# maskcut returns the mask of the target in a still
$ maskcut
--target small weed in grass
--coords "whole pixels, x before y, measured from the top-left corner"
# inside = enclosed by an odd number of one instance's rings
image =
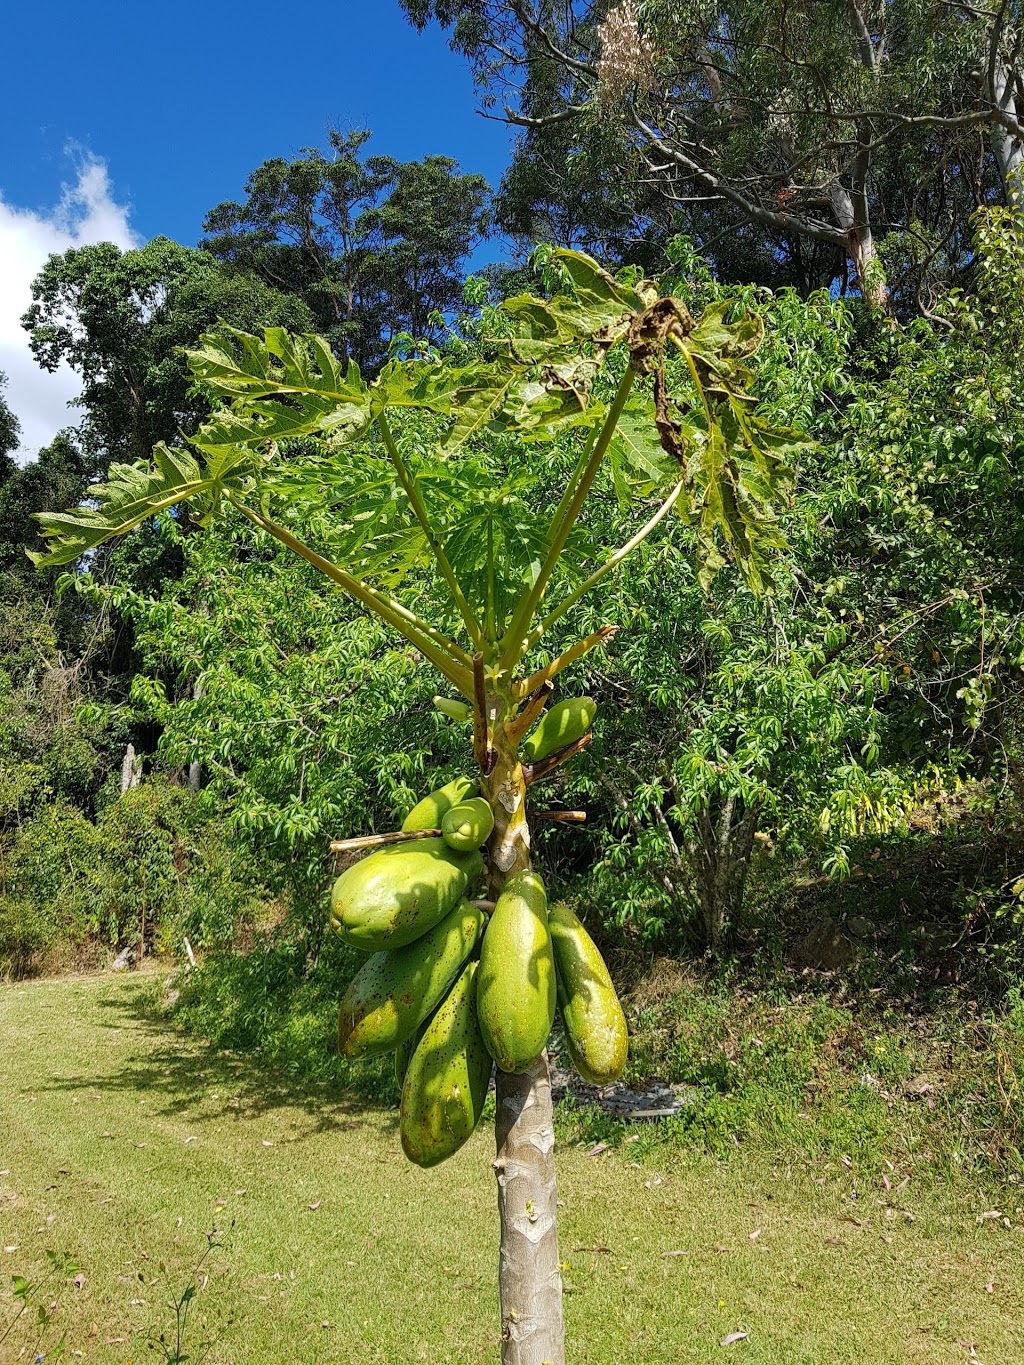
[[[197,1365],[206,1360],[216,1343],[216,1339],[209,1334],[205,1318],[197,1330],[194,1315],[201,1282],[208,1280],[203,1268],[215,1251],[224,1247],[227,1242],[217,1239],[223,1236],[218,1229],[205,1232],[206,1247],[193,1266],[187,1282],[180,1292],[171,1296],[168,1305],[173,1316],[173,1326],[158,1333],[151,1327],[142,1338],[142,1344],[157,1355],[163,1365],[183,1365],[187,1362]]]
[[[56,1361],[64,1357],[66,1346],[66,1330],[53,1346],[46,1344],[55,1331],[60,1297],[70,1282],[80,1275],[79,1267],[69,1254],[46,1250],[47,1270],[34,1279],[18,1273],[12,1276],[12,1296],[15,1302],[14,1316],[0,1331],[0,1345],[10,1352],[9,1359],[20,1359]]]

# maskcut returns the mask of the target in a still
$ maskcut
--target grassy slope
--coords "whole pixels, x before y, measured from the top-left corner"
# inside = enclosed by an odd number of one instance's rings
[[[113,1363],[146,1358],[135,1333],[171,1325],[166,1299],[182,1287],[212,1225],[229,1230],[227,1246],[215,1252],[198,1302],[216,1343],[209,1359],[222,1365],[384,1364],[476,1365],[496,1358],[495,1217],[488,1132],[481,1132],[452,1161],[432,1172],[418,1171],[401,1157],[393,1113],[367,1112],[321,1090],[310,1097],[276,1082],[252,1061],[210,1051],[153,1021],[145,1007],[154,987],[143,978],[43,981],[0,988],[4,1070],[0,1086],[0,1262],[2,1276],[40,1271],[46,1247],[74,1253],[85,1275],[84,1287],[64,1290],[59,1311],[75,1358]],[[627,1147],[592,1159],[577,1147],[558,1155],[571,1360],[576,1364],[633,1361],[662,1364],[736,1358],[752,1364],[825,1365],[965,1362],[970,1342],[984,1365],[1024,1361],[1024,1231],[1012,1207],[1009,1226],[975,1219],[992,1205],[969,1188],[890,1194],[850,1172],[837,1179],[812,1169],[773,1169],[741,1157],[725,1164],[658,1155],[661,1168],[631,1164]],[[0,1297],[0,1331],[12,1313],[6,1289]],[[723,1349],[718,1340],[741,1329],[749,1338]]]

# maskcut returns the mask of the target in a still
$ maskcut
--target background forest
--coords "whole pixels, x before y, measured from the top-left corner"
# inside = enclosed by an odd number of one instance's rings
[[[687,1082],[696,1096],[670,1135],[720,1149],[739,1138],[883,1153],[913,1144],[906,1113],[930,1131],[929,1159],[1019,1177],[1024,1143],[1024,229],[1019,212],[1023,92],[1016,7],[829,1],[801,9],[758,3],[679,6],[402,0],[413,25],[441,25],[475,72],[483,110],[519,129],[510,170],[494,189],[443,154],[405,163],[368,152],[367,133],[324,132],[324,145],[256,166],[240,199],[211,206],[197,248],[158,238],[137,249],[89,245],[49,258],[23,323],[43,369],[69,364],[81,379],[80,419],[26,465],[16,465],[17,421],[0,404],[0,972],[13,977],[104,965],[122,951],[199,959],[177,1008],[188,1025],[224,1045],[258,1048],[271,1063],[391,1098],[386,1068],[333,1055],[334,1010],[353,954],[324,934],[330,839],[389,829],[427,788],[460,770],[467,733],[431,706],[432,683],[413,650],[240,518],[201,533],[186,511],[158,517],[66,571],[35,569],[36,512],[69,508],[116,463],[148,460],[154,444],[194,433],[216,402],[189,374],[181,351],[218,326],[315,332],[371,376],[393,355],[473,356],[487,312],[512,293],[553,291],[545,245],[581,247],[630,279],[651,275],[698,313],[709,304],[762,317],[767,340],[752,362],[765,417],[802,433],[761,596],[728,555],[710,587],[694,571],[696,529],[672,517],[573,619],[577,635],[614,625],[615,636],[564,675],[563,695],[587,692],[601,704],[594,743],[547,791],[551,804],[586,809],[584,826],[545,825],[537,861],[606,949],[625,991],[634,1043],[630,1079]],[[617,544],[623,519],[644,523],[657,454],[628,441],[589,518],[580,551]],[[471,534],[501,525],[502,498],[542,511],[550,494],[526,443],[509,455],[509,487],[478,487],[462,509]],[[369,570],[425,600],[431,584],[401,555],[399,527],[393,554]]]

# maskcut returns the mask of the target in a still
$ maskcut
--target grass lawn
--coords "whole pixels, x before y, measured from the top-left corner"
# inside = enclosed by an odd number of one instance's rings
[[[368,1111],[324,1089],[304,1093],[267,1074],[254,1059],[213,1052],[158,1021],[150,1007],[157,981],[140,976],[51,980],[0,987],[0,1335],[15,1313],[10,1276],[43,1273],[48,1249],[72,1254],[85,1279],[62,1288],[49,1345],[66,1329],[68,1358],[104,1362],[159,1360],[142,1337],[174,1328],[170,1299],[184,1288],[213,1228],[224,1235],[200,1273],[193,1351],[205,1335],[214,1342],[207,1359],[220,1365],[407,1365],[473,1365],[497,1360],[496,1236],[490,1132],[483,1129],[453,1160],[428,1173],[410,1166],[400,1152],[393,1112]],[[861,1179],[856,1169],[772,1165],[739,1151],[727,1164],[657,1152],[657,1165],[633,1162],[629,1145],[591,1158],[579,1147],[558,1153],[570,1360],[575,1365],[736,1361],[746,1365],[1021,1364],[1024,1354],[1024,1192],[998,1196],[967,1185],[926,1190]],[[0,1361],[32,1360],[25,1319],[0,1347]]]

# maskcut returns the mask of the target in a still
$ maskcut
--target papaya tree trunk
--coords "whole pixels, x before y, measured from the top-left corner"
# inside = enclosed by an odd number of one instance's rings
[[[547,1055],[543,1054],[520,1076],[496,1070],[496,1173],[500,1222],[499,1281],[502,1323],[501,1365],[565,1365],[561,1278],[556,1225],[557,1197],[554,1158],[553,1112]],[[483,779],[483,790],[495,814],[495,825],[489,845],[490,895],[496,899],[507,876],[531,869],[526,787],[514,740],[506,730],[505,719],[513,710],[507,697],[487,696],[492,769]]]

